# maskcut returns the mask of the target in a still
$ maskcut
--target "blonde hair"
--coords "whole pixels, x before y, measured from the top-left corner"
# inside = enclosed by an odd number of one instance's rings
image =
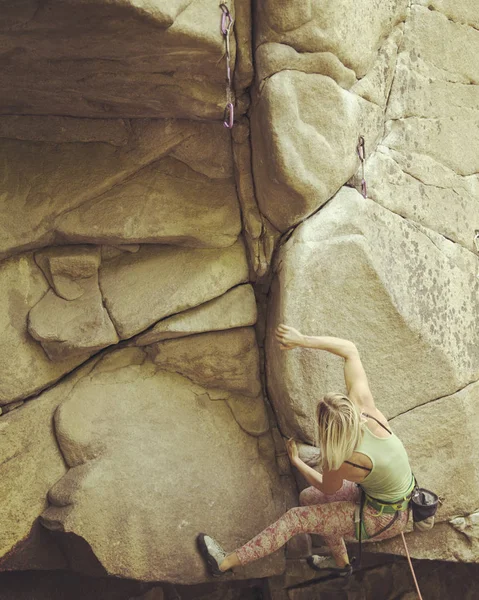
[[[349,459],[362,439],[363,432],[362,428],[363,420],[358,406],[345,395],[337,393],[329,393],[318,403],[318,421],[322,468],[330,470],[337,470],[345,460]]]

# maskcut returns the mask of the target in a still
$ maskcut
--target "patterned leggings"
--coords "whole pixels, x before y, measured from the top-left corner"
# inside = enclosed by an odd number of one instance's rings
[[[336,494],[327,495],[312,487],[303,490],[300,495],[300,507],[293,508],[288,511],[273,524],[264,530],[236,551],[239,561],[244,565],[274,552],[284,545],[293,536],[300,533],[320,534],[327,543],[335,560],[347,555],[345,541],[355,541],[355,506],[359,502],[360,492],[356,484],[345,480],[342,487]],[[386,514],[378,516],[378,512],[366,505],[363,516],[366,530],[369,536],[379,531],[391,521],[393,514]],[[408,511],[399,513],[399,517],[395,523],[383,533],[373,539],[377,541],[395,536],[405,529],[408,518]]]

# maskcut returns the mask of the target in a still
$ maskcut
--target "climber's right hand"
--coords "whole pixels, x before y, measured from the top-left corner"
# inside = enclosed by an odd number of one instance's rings
[[[290,350],[303,345],[304,336],[300,332],[294,328],[283,324],[280,324],[277,328],[275,333],[277,341],[279,342],[281,350]]]

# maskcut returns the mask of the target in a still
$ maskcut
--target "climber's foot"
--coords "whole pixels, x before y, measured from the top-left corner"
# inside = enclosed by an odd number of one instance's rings
[[[347,564],[343,567],[338,567],[336,563],[332,557],[325,557],[317,555],[313,555],[307,558],[307,563],[313,570],[324,573],[326,575],[335,574],[341,577],[349,577],[352,573],[352,566],[349,564]]]
[[[228,571],[222,571],[220,567],[226,556],[226,553],[216,540],[210,536],[202,533],[197,536],[197,541],[198,547],[207,565],[209,572],[215,577],[221,577]]]

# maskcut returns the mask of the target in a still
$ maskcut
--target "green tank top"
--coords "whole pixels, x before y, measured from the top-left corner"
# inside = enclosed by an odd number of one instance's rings
[[[386,438],[381,438],[372,433],[366,425],[363,428],[363,437],[355,451],[368,456],[373,464],[372,469],[366,477],[360,484],[366,493],[376,499],[391,502],[398,501],[406,496],[412,489],[414,482],[411,469],[406,451],[402,443],[394,433]]]

